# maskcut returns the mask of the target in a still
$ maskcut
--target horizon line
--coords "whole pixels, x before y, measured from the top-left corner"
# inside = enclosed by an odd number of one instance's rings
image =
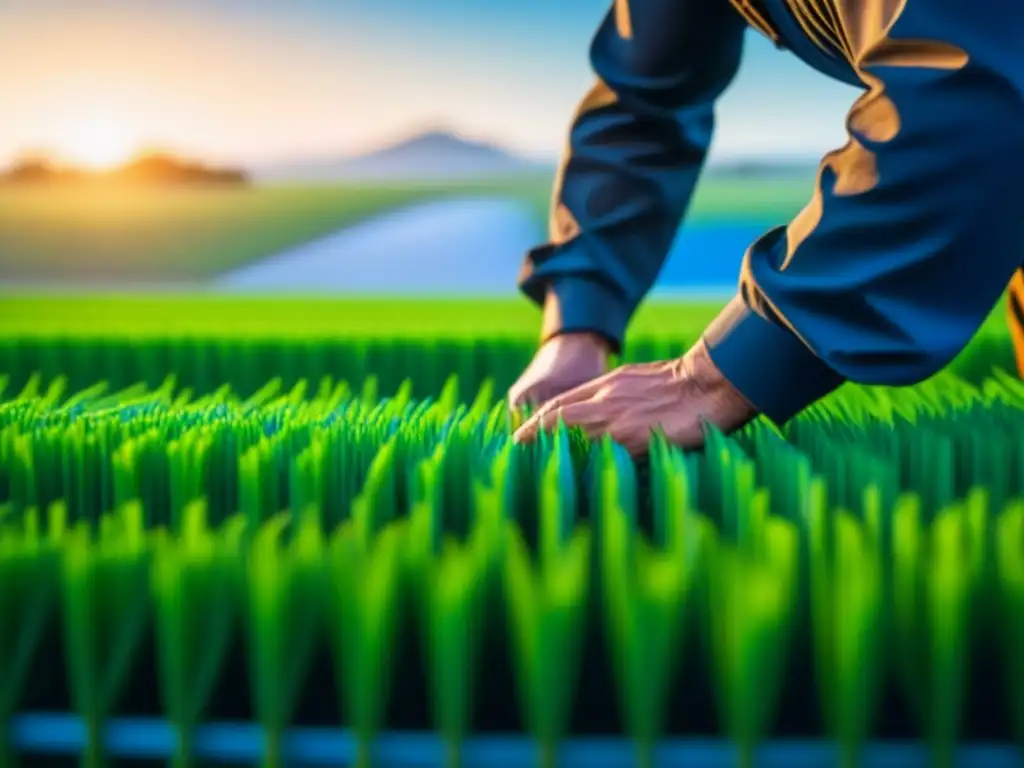
[[[307,153],[281,152],[259,157],[240,158],[216,157],[178,146],[173,142],[147,141],[136,146],[119,166],[152,153],[166,154],[184,160],[242,165],[254,170],[285,166],[304,165],[355,160],[388,150],[430,135],[447,136],[468,144],[483,145],[522,161],[539,166],[557,166],[562,154],[558,151],[541,152],[524,150],[509,142],[488,134],[461,130],[438,122],[429,122],[419,129],[408,129],[389,132],[390,137],[382,141],[351,149],[324,147],[321,151]],[[755,162],[774,165],[817,164],[821,158],[820,154],[794,149],[775,151],[761,150],[716,152],[713,147],[707,162],[708,167]],[[42,146],[27,146],[12,153],[0,163],[0,167],[10,167],[23,159],[37,156],[54,163],[74,166],[75,162],[65,159],[62,152]]]

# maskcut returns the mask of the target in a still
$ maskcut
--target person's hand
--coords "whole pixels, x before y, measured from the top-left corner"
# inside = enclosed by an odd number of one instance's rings
[[[540,430],[552,430],[561,418],[567,427],[580,427],[592,440],[608,435],[635,456],[647,453],[653,431],[660,428],[669,442],[683,448],[700,448],[704,441],[704,422],[710,423],[727,432],[740,428],[756,416],[756,411],[717,370],[709,357],[704,343],[700,342],[683,357],[675,360],[623,366],[550,400],[514,433],[515,442],[531,442]]]
[[[508,403],[511,408],[519,408],[526,405],[538,406],[605,373],[608,365],[608,347],[605,341],[596,335],[587,333],[570,333],[554,336],[541,346],[532,361],[508,392]]]

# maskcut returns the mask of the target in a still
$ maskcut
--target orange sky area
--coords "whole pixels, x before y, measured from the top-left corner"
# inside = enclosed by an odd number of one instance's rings
[[[119,11],[116,16],[85,13],[21,18],[16,25],[0,21],[0,45],[6,65],[0,75],[0,102],[9,107],[0,128],[0,163],[28,151],[47,151],[62,160],[98,168],[120,163],[141,149],[162,148],[226,162],[238,162],[365,149],[443,120],[444,114],[462,112],[459,129],[487,136],[499,128],[523,152],[548,144],[563,132],[564,114],[577,94],[565,93],[566,107],[553,109],[543,98],[531,105],[502,105],[483,99],[477,113],[457,108],[488,86],[479,74],[466,73],[463,82],[449,82],[447,88],[411,88],[414,69],[404,56],[381,56],[380,44],[352,39],[301,39],[251,20],[230,24],[149,9],[145,16]]]
[[[469,137],[497,141],[518,152],[549,158],[561,151],[571,113],[591,81],[586,52],[587,28],[546,56],[517,56],[515,42],[500,37],[433,42],[426,48],[414,29],[390,28],[370,32],[344,20],[326,30],[299,13],[284,15],[285,21],[255,14],[202,14],[171,3],[132,10],[128,3],[102,13],[94,9],[48,11],[45,2],[0,2],[0,45],[5,65],[0,72],[0,102],[5,108],[0,127],[0,166],[31,150],[52,153],[60,160],[100,168],[118,164],[143,149],[162,149],[210,162],[246,164],[365,151],[427,128],[451,128]],[[769,86],[799,90],[810,87],[798,65],[784,64],[782,78],[750,65],[720,104],[716,146],[740,154],[830,148],[842,142],[847,93],[829,91],[831,103],[807,99],[804,111],[782,110]],[[767,42],[754,40],[752,50],[774,66],[783,64]]]

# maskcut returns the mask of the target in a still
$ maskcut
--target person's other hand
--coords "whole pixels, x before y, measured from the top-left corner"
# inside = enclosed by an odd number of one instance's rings
[[[531,442],[539,432],[552,430],[561,418],[567,427],[580,427],[592,440],[608,435],[635,456],[646,454],[653,431],[660,428],[669,442],[683,448],[698,448],[704,443],[704,423],[708,422],[727,432],[740,428],[756,416],[756,411],[718,371],[709,357],[704,343],[700,342],[683,357],[675,360],[623,366],[548,401],[514,433],[515,442]]]
[[[508,403],[511,408],[519,408],[527,405],[538,406],[605,373],[608,365],[608,344],[597,335],[586,333],[568,333],[553,337],[543,344],[529,365],[508,392]]]

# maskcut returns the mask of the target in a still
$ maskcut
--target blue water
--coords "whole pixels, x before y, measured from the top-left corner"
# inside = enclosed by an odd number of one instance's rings
[[[15,753],[49,757],[81,755],[86,744],[86,727],[79,717],[65,714],[39,713],[15,716],[7,737]],[[103,734],[105,753],[112,757],[166,761],[174,752],[176,733],[166,721],[141,719],[118,719],[107,723]],[[263,759],[264,735],[259,726],[249,723],[201,724],[194,736],[195,757],[222,764],[257,765]],[[341,766],[353,764],[357,745],[350,732],[325,729],[290,730],[283,743],[289,766]],[[444,765],[444,745],[435,734],[391,734],[380,735],[373,748],[374,763],[382,768],[425,768]],[[536,763],[536,745],[524,737],[474,737],[463,742],[462,755],[466,768],[518,768]],[[569,768],[618,768],[632,763],[635,746],[626,739],[593,738],[567,741],[559,747],[559,763]],[[658,766],[695,768],[728,768],[738,763],[734,747],[729,742],[685,740],[660,744],[654,756]],[[758,749],[757,764],[766,768],[828,768],[839,763],[834,743],[816,742],[769,742]],[[861,763],[869,768],[925,768],[931,760],[927,745],[919,743],[875,743],[866,745]],[[1021,764],[1018,751],[1009,744],[972,744],[959,747],[954,763],[965,768],[1012,768]]]
[[[765,223],[751,223],[739,221],[692,224],[681,229],[659,277],[656,289],[669,290],[705,290],[734,289],[745,252],[753,242],[764,234],[773,225]]]
[[[390,212],[353,226],[322,239],[302,245],[220,277],[211,287],[214,291],[272,293],[318,293],[431,295],[436,294],[513,295],[526,251],[545,240],[546,234],[534,215],[517,201],[494,199],[438,200]],[[672,248],[655,290],[670,292],[728,293],[734,290],[742,259],[748,246],[768,229],[768,224],[741,222],[692,224],[683,228]]]
[[[516,284],[527,252],[547,239],[544,223],[519,200],[494,198],[436,200],[386,212],[319,239],[279,252],[203,283],[122,282],[66,283],[58,276],[42,281],[0,283],[0,294],[28,290],[65,292],[148,291],[318,295],[517,296]],[[651,294],[725,297],[735,291],[740,265],[750,244],[778,222],[730,221],[691,223],[681,229]]]

